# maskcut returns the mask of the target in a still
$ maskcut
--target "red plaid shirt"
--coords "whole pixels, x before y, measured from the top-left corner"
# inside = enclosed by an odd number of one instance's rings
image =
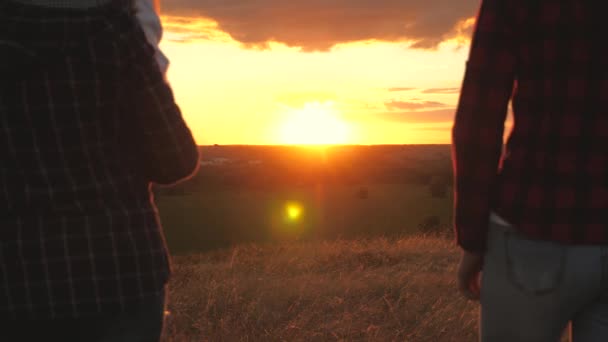
[[[492,209],[529,238],[555,241],[567,244],[608,244],[608,95],[608,49],[604,36],[601,2],[571,0],[567,1],[483,0],[477,22],[453,130],[453,151],[455,175],[455,226],[459,245],[466,250],[479,252],[485,250],[489,214]],[[515,124],[501,158],[503,129],[508,103],[512,97]]]
[[[110,314],[130,309],[145,300],[160,295],[170,273],[169,257],[154,203],[149,190],[150,182],[173,183],[191,174],[199,163],[197,148],[154,58],[154,50],[148,43],[130,9],[113,7],[82,11],[35,8],[0,2],[0,189],[0,316],[40,318],[75,317],[97,314]]]

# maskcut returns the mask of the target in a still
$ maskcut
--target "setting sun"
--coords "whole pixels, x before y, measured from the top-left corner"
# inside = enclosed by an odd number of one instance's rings
[[[297,109],[290,109],[286,114],[287,117],[280,129],[281,141],[286,144],[295,145],[321,145],[344,144],[350,142],[350,127],[346,122],[340,119],[339,114],[331,102],[319,103],[321,102],[311,102],[305,104],[303,108]]]

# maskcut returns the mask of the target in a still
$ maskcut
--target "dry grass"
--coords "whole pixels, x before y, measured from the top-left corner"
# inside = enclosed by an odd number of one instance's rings
[[[382,239],[347,241],[288,243],[272,246],[249,245],[218,252],[174,258],[174,276],[170,285],[170,301],[165,341],[190,341],[472,341],[477,339],[477,306],[460,298],[455,290],[454,275],[458,254],[451,242],[432,238],[410,238],[397,241]]]

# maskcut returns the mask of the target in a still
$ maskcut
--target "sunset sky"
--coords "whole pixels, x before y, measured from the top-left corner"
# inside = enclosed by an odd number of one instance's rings
[[[161,47],[172,61],[169,78],[185,117],[200,144],[391,144],[450,143],[450,130],[469,47],[469,40],[479,0],[204,0],[165,0],[162,7],[165,36]]]

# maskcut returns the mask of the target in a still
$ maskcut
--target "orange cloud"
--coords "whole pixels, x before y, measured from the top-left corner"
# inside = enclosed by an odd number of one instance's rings
[[[429,88],[431,89],[426,89],[422,91],[422,93],[429,94],[457,94],[460,92],[460,88]]]
[[[468,34],[472,17],[478,5],[478,0],[428,0],[424,1],[382,0],[262,0],[255,1],[235,0],[171,0],[165,2],[163,9],[165,14],[190,18],[194,20],[203,17],[217,22],[218,29],[229,34],[232,38],[250,47],[267,48],[270,42],[278,42],[307,51],[321,51],[328,50],[340,43],[374,40],[397,42],[408,42],[412,47],[425,49],[436,48],[441,42]]]
[[[187,43],[187,42],[204,40],[211,41],[229,41],[231,40],[230,36],[218,29],[218,24],[212,20],[203,18],[199,18],[195,20],[189,17],[163,16],[163,25],[166,33],[164,38],[170,41]]]
[[[392,100],[394,101],[389,101],[384,104],[388,109],[395,110],[416,110],[433,108],[438,107],[443,107],[447,106],[446,104],[434,101],[411,102],[407,101],[398,101]]]

